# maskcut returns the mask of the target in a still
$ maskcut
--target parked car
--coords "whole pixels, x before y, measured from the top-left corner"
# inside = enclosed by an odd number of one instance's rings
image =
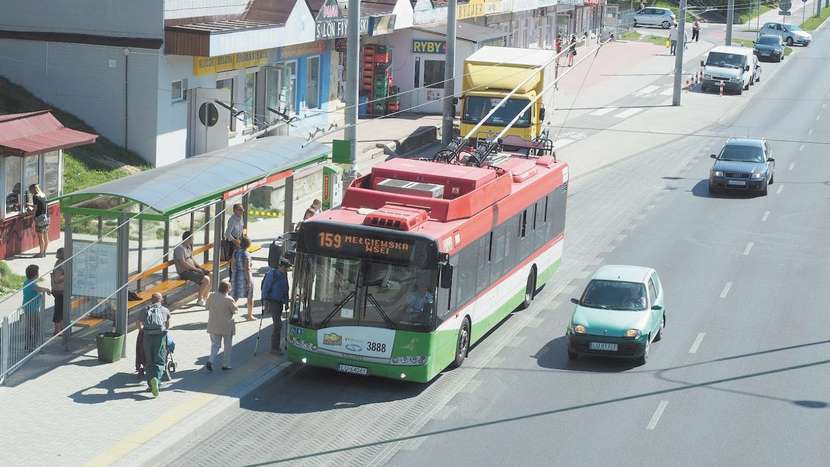
[[[784,59],[784,45],[780,36],[776,35],[761,35],[754,43],[754,47],[753,51],[759,60],[768,60],[778,62]]]
[[[767,140],[759,139],[741,138],[739,139],[729,139],[725,144],[718,155],[712,154],[711,157],[716,160],[710,171],[709,182],[709,193],[720,193],[727,190],[734,191],[754,191],[766,196],[768,186],[774,183],[775,160],[772,156]]]
[[[566,332],[568,343],[568,359],[575,359],[582,355],[593,355],[636,359],[641,364],[645,363],[649,354],[651,343],[661,339],[666,323],[663,287],[656,272],[653,268],[625,265],[606,265],[597,270],[591,278],[580,298],[570,299],[576,306]]]
[[[725,91],[733,91],[741,94],[743,90],[747,90],[760,76],[760,66],[752,50],[746,47],[726,46],[719,46],[712,49],[705,60],[700,62],[704,70],[704,74],[702,86],[703,91],[706,92],[710,89],[718,90],[722,83]]]
[[[676,18],[670,9],[666,8],[647,7],[636,12],[633,17],[633,27],[644,26],[658,26],[668,30],[674,22]]]
[[[792,24],[773,22],[765,23],[758,33],[759,37],[763,35],[778,35],[787,46],[792,46],[795,44],[807,46],[812,42],[812,35],[804,31],[796,24]]]

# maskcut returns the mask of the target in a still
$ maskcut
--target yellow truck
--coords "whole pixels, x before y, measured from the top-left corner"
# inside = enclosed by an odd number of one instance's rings
[[[465,61],[462,88],[462,101],[460,135],[465,136],[506,96],[518,86],[513,94],[470,138],[493,138],[502,131],[530,101],[543,92],[545,86],[554,80],[555,52],[551,50],[485,46],[472,54]],[[550,89],[527,111],[522,115],[504,136],[516,135],[528,141],[538,136],[542,132],[546,103],[552,110],[553,96],[553,89]]]

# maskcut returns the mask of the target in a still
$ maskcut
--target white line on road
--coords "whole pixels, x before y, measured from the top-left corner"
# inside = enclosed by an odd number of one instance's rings
[[[651,418],[646,428],[648,430],[654,430],[669,402],[665,400],[661,400]]]
[[[619,118],[627,118],[636,114],[643,110],[642,108],[631,108],[623,111],[618,114],[614,115]]]
[[[635,92],[635,95],[645,95],[653,92],[660,88],[659,87],[655,85],[649,85]]]
[[[726,298],[731,288],[733,283],[731,281],[726,283],[720,295],[720,298]]]
[[[766,222],[770,214],[770,211],[765,211],[765,212],[762,217],[762,222]]]
[[[816,121],[819,121],[821,117],[821,115],[817,115],[816,117]]]
[[[794,169],[795,165],[794,161],[793,163],[792,161],[788,168],[789,171],[790,169],[790,171]]]
[[[754,242],[749,242],[746,246],[743,252],[743,255],[748,256],[754,245]]]
[[[812,135],[814,130],[813,129],[809,129],[808,132],[808,136]]]
[[[802,144],[799,147],[799,151],[803,151],[805,146],[806,145]]]
[[[660,93],[661,95],[666,96],[672,96],[674,91],[673,87],[669,87]]]
[[[783,185],[779,185],[778,190],[777,188],[776,194],[779,194],[780,195],[782,191],[784,186]]]
[[[693,354],[695,354],[699,348],[704,338],[705,334],[705,333],[700,332],[697,336],[688,352],[688,353]]]
[[[619,108],[613,107],[605,107],[607,108],[602,108],[590,113],[590,115],[595,116],[601,116],[616,110]]]

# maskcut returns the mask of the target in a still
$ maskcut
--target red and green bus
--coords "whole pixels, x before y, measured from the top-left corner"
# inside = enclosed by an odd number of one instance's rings
[[[374,166],[371,173],[355,180],[347,189],[341,206],[321,213],[302,223],[298,231],[290,319],[287,339],[290,361],[357,374],[427,383],[448,366],[461,366],[471,346],[516,308],[529,305],[538,289],[550,279],[559,266],[563,247],[569,166],[549,155],[498,154],[497,163],[483,167],[410,159],[393,159]]]

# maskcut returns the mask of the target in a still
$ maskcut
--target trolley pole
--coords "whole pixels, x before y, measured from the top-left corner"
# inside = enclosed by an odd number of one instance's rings
[[[455,113],[455,98],[453,97],[455,88],[454,77],[455,54],[456,44],[456,20],[457,0],[449,0],[448,5],[448,13],[447,22],[445,74],[442,127],[441,140],[442,145],[447,146],[452,139],[453,131],[453,125]]]
[[[725,45],[730,47],[732,40],[732,35],[734,16],[734,7],[735,3],[734,0],[728,0],[727,19]]]
[[[349,0],[348,5],[347,40],[346,88],[345,129],[345,138],[349,141],[350,155],[350,173],[345,177],[349,182],[356,177],[357,157],[357,134],[359,90],[358,91],[360,68],[359,60],[360,36],[359,24],[360,12],[360,0]]]
[[[675,67],[674,84],[672,106],[679,106],[681,102],[683,58],[686,42],[685,30],[686,0],[680,0],[680,4],[677,40],[677,45],[675,55]],[[729,39],[726,40],[728,44]]]

